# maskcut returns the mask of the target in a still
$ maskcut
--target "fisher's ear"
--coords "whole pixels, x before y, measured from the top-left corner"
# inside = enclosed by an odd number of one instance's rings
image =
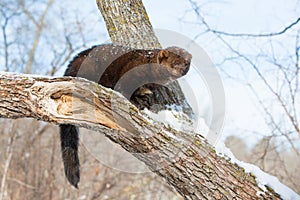
[[[165,60],[167,60],[170,55],[170,52],[167,50],[162,50],[158,53],[158,57],[157,60],[158,64],[160,64]]]

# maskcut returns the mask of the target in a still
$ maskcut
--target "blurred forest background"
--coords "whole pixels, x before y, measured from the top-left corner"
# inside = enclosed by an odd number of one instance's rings
[[[247,105],[242,102],[250,100],[258,115],[250,117],[244,122],[239,121],[240,113],[233,114],[228,117],[227,122],[230,126],[225,125],[222,139],[239,160],[255,164],[274,176],[300,194],[300,179],[299,168],[300,164],[299,87],[300,18],[297,14],[300,8],[300,3],[296,1],[292,6],[295,18],[284,20],[274,32],[261,29],[248,33],[226,31],[212,27],[208,18],[214,18],[213,14],[207,11],[214,7],[215,1],[198,1],[184,0],[186,7],[182,8],[181,16],[173,19],[172,23],[181,23],[183,27],[191,25],[196,30],[190,36],[205,47],[223,77],[226,93],[236,98],[227,97],[239,108],[232,110],[248,110]],[[104,136],[94,137],[92,142],[88,138],[93,132],[82,129],[80,146],[81,174],[80,190],[74,190],[65,179],[62,165],[58,130],[57,126],[29,119],[14,120],[0,119],[0,199],[142,199],[182,199],[179,195],[159,177],[151,173],[130,173],[112,168],[102,163],[97,156],[105,145],[111,145]],[[0,0],[0,70],[2,71],[53,76],[61,76],[70,60],[77,53],[93,45],[106,42],[108,38],[105,25],[94,1],[94,6],[86,6],[84,0],[79,2],[51,0]],[[151,6],[149,14],[150,20],[158,17],[154,12],[159,1],[145,1],[146,9]],[[106,146],[115,155],[127,153],[115,145],[114,149]],[[248,94],[229,91],[232,87],[247,90]],[[143,164],[135,162],[136,168],[146,168]],[[122,165],[117,159],[113,159],[116,165]],[[218,7],[227,6],[226,2],[222,2]],[[257,139],[249,145],[252,136]],[[248,126],[241,126],[245,122]],[[260,124],[255,124],[258,119]]]

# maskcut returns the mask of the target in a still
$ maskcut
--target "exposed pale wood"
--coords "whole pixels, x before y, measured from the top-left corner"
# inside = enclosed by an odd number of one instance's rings
[[[32,78],[22,75],[17,75],[2,73],[0,77],[0,117],[11,118],[29,117],[57,124],[64,123],[69,123],[104,133],[109,138],[120,145],[146,164],[150,169],[164,178],[186,199],[281,199],[279,195],[271,189],[264,191],[259,187],[253,175],[247,173],[240,167],[217,155],[213,147],[208,144],[205,139],[198,135],[176,131],[157,122],[151,121],[124,98],[120,94],[83,79],[63,78]]]

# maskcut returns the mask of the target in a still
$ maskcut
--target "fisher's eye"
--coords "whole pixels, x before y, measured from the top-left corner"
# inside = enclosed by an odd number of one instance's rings
[[[178,61],[176,61],[172,64],[176,65],[180,65],[180,62]]]

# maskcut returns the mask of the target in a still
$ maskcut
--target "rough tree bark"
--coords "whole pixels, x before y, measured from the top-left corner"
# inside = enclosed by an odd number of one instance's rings
[[[161,48],[161,45],[158,40],[154,32],[146,11],[141,0],[96,0],[98,7],[101,12],[104,19],[106,23],[107,29],[112,42],[119,45],[126,46],[133,48],[144,49],[150,49]],[[150,102],[147,103],[154,106],[151,110],[156,112],[160,110],[164,110],[167,104],[174,104],[182,106],[183,112],[191,116],[192,110],[190,106],[187,102],[180,87],[179,82],[175,81],[166,87],[160,87],[152,91],[153,95]]]
[[[153,171],[164,178],[186,199],[281,199],[279,195],[268,186],[266,191],[259,187],[253,175],[245,173],[244,169],[217,155],[212,146],[208,144],[206,140],[200,136],[192,133],[185,133],[176,131],[159,123],[148,119],[146,115],[140,111],[118,93],[92,82],[76,78],[42,78],[2,73],[0,77],[0,117],[11,118],[29,117],[57,124],[66,123],[76,125],[104,133],[109,138],[120,145],[148,166]]]

